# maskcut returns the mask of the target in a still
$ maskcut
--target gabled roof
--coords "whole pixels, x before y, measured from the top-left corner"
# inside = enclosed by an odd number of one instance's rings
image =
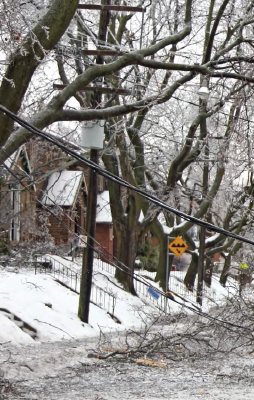
[[[41,202],[45,205],[50,206],[54,205],[65,206],[72,206],[74,205],[80,188],[83,180],[84,179],[83,172],[79,171],[74,171],[65,170],[53,173],[49,176],[46,189],[44,191]]]
[[[32,185],[33,190],[36,190],[35,184],[31,181],[33,181],[31,174],[31,169],[29,160],[27,152],[25,146],[22,146],[17,150],[10,156],[8,158],[1,167],[4,174],[7,180],[13,180],[13,177],[11,172],[9,171],[17,171],[14,173],[18,173],[18,178],[20,181],[24,179],[28,179],[30,183],[32,183]]]
[[[10,156],[8,158],[5,162],[4,164],[10,169],[14,168],[13,167],[16,163],[18,159],[21,147],[20,149],[16,151]]]
[[[25,146],[22,146],[17,150],[10,156],[8,158],[4,163],[8,168],[13,169],[16,165],[19,159],[21,160],[23,169],[25,173],[29,174],[31,173],[31,169],[27,153]]]

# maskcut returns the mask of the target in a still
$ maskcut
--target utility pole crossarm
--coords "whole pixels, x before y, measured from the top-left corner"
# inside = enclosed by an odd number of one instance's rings
[[[112,5],[108,5],[100,4],[102,5],[88,4],[79,4],[77,8],[79,9],[83,9],[107,11],[114,11],[133,12],[145,12],[145,8],[132,6],[128,6]]]
[[[118,94],[125,95],[129,95],[130,93],[131,92],[127,89],[121,88],[108,87],[100,86],[85,86],[80,88],[80,91],[89,91],[93,92],[95,91],[98,93],[113,93],[117,92]],[[53,89],[59,90],[63,90],[67,85],[63,84],[53,84]]]
[[[110,56],[119,55],[119,56],[127,53],[128,52],[124,52],[115,50],[96,50],[82,49],[83,54],[88,55],[93,55]]]

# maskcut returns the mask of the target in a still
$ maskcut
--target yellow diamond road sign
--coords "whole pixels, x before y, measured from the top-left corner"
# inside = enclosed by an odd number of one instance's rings
[[[184,241],[180,236],[178,236],[168,245],[169,249],[178,257],[180,257],[185,251],[188,247],[186,243]]]

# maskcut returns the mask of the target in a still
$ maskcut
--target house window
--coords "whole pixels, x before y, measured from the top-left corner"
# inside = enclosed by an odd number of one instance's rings
[[[20,239],[20,189],[19,185],[14,185],[12,186],[11,187],[11,210],[12,210],[10,226],[10,240],[15,241],[19,241]]]

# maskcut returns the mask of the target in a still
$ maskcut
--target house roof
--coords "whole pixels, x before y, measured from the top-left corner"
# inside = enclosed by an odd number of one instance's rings
[[[4,163],[3,165],[3,169],[6,179],[11,180],[9,179],[13,180],[13,177],[10,171],[10,170],[14,171],[15,170],[19,172],[19,175],[18,177],[20,181],[24,179],[24,178],[28,179],[31,184],[32,182],[32,186],[33,190],[37,190],[35,184],[31,181],[33,181],[31,174],[31,169],[29,160],[27,152],[25,146],[22,146],[17,150],[10,156],[8,158]],[[20,172],[23,172],[21,176]]]
[[[4,164],[7,168],[12,169],[14,169],[17,164],[19,158],[20,158],[22,165],[22,167],[24,171],[26,174],[30,174],[31,173],[31,169],[27,153],[25,146],[22,146],[17,150],[10,156],[8,158],[5,162]]]
[[[109,195],[109,191],[104,191],[100,193],[99,193],[97,197],[97,207],[96,222],[99,223],[112,223],[112,218],[110,206]]]
[[[72,206],[75,202],[77,195],[83,180],[83,173],[80,171],[74,171],[62,170],[64,171],[54,172],[49,176],[46,189],[44,191],[42,198],[42,204],[49,206],[55,205],[64,206]]]
[[[8,168],[12,169],[14,165],[17,161],[20,151],[20,149],[16,151],[10,156],[8,158],[5,162],[5,164]]]

